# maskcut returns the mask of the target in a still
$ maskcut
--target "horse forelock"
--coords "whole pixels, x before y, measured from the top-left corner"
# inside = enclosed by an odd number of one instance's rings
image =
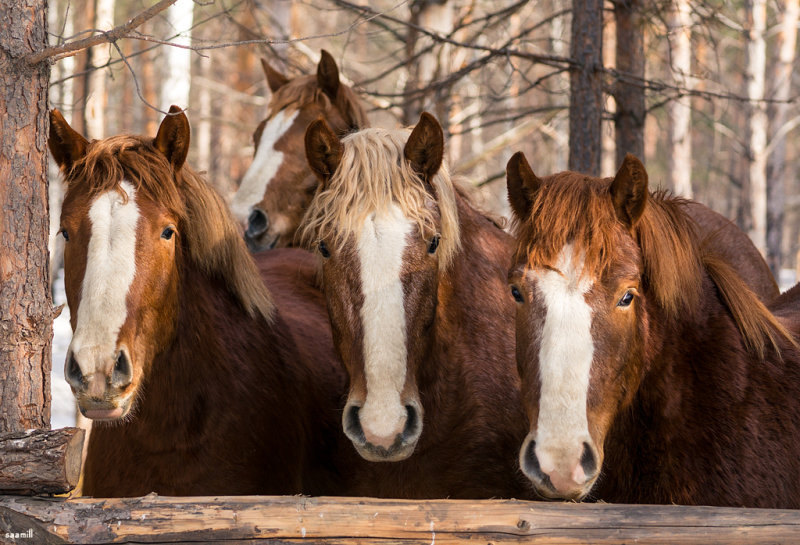
[[[592,178],[570,171],[543,178],[543,184],[532,197],[532,204],[529,218],[515,218],[514,229],[518,242],[515,253],[515,261],[525,263],[531,269],[552,267],[562,248],[571,245],[574,255],[583,259],[584,266],[582,274],[598,277],[608,270],[614,259],[620,237],[626,236],[627,230],[617,218],[609,192],[611,179]],[[703,274],[700,244],[697,237],[694,221],[681,209],[685,201],[659,191],[652,194],[644,213],[631,232],[641,250],[643,282],[665,310],[674,315],[683,310],[695,308],[699,300]]]
[[[420,235],[427,237],[437,233],[441,236],[439,251],[440,266],[446,268],[452,261],[461,244],[455,187],[444,162],[431,181],[433,193],[405,159],[403,153],[410,131],[405,130],[366,129],[349,135],[342,139],[343,155],[337,171],[313,199],[299,230],[301,242],[309,247],[322,238],[335,245],[341,245],[344,241],[357,234],[370,216],[389,214],[393,204],[397,206],[405,217],[415,224]],[[439,226],[436,222],[436,213],[432,206],[435,201],[439,215]]]
[[[274,307],[271,298],[223,200],[199,175],[185,164],[176,174],[164,155],[153,147],[152,140],[141,136],[121,135],[90,143],[86,154],[67,174],[67,191],[85,191],[91,196],[113,190],[124,192],[120,184],[123,180],[135,187],[138,197],[158,202],[179,219],[179,232],[184,239],[191,261],[206,273],[227,279],[226,284],[245,310],[251,315],[259,314],[271,320]]]
[[[348,86],[340,84],[336,98],[333,103],[318,85],[316,75],[296,77],[274,92],[270,100],[269,109],[274,113],[284,109],[288,111],[298,110],[312,103],[322,102],[326,107],[335,106],[341,113],[346,121],[350,122],[354,127],[364,128],[369,125],[366,113],[357,94]]]

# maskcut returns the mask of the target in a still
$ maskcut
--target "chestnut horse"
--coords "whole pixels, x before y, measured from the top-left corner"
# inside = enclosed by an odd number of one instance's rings
[[[381,483],[377,494],[414,498],[435,497],[474,498],[499,497],[532,497],[532,489],[519,470],[516,453],[526,433],[514,358],[513,303],[507,296],[506,275],[513,242],[494,222],[475,210],[454,185],[443,162],[443,133],[437,121],[425,112],[414,130],[365,129],[341,138],[321,119],[308,127],[305,145],[311,169],[318,175],[321,185],[300,228],[301,240],[317,248],[322,264],[322,281],[336,344],[350,377],[350,389],[343,415],[343,428],[362,458],[393,463],[373,464],[372,482]]]
[[[262,63],[272,95],[269,105],[267,118],[259,124],[254,133],[255,154],[253,162],[244,176],[231,204],[234,214],[242,223],[246,222],[245,239],[252,252],[293,245],[296,230],[317,186],[315,178],[309,169],[303,150],[303,139],[307,126],[319,117],[324,118],[340,135],[368,126],[367,116],[356,94],[347,86],[341,83],[337,66],[332,56],[323,49],[316,74],[289,80],[262,59]]]
[[[120,136],[89,142],[71,128],[58,111],[51,112],[49,146],[67,181],[60,230],[65,239],[65,284],[73,331],[64,372],[84,415],[94,420],[85,467],[85,494],[100,496],[139,496],[153,491],[166,495],[341,493],[343,480],[334,460],[339,437],[349,450],[338,424],[346,377],[333,348],[323,297],[314,286],[317,267],[313,256],[297,248],[268,253],[259,260],[260,274],[221,198],[185,162],[189,144],[189,124],[184,114],[174,106],[154,137]]]
[[[800,290],[795,288],[771,303],[772,314],[747,287],[729,263],[701,239],[687,211],[687,201],[659,192],[649,193],[647,173],[639,160],[628,154],[615,178],[600,179],[569,172],[538,179],[520,152],[507,164],[508,192],[516,222],[517,246],[509,280],[511,293],[516,302],[516,355],[531,429],[520,451],[520,466],[542,496],[560,499],[594,499],[630,503],[663,503],[800,508],[800,356],[794,336],[800,331]]]

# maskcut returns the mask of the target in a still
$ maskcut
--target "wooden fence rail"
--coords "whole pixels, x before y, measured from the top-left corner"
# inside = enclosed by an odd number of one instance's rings
[[[356,498],[264,497],[161,497],[153,495],[127,499],[67,499],[0,496],[0,541],[34,544],[57,543],[297,543],[302,542],[335,545],[350,543],[381,545],[387,543],[445,545],[453,544],[494,545],[526,543],[559,544],[611,544],[634,543],[671,544],[727,544],[800,543],[800,511],[700,507],[549,503],[502,500],[474,501],[452,500],[418,501]]]

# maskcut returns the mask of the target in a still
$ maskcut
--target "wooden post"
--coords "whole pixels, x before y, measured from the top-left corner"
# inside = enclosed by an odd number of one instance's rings
[[[65,493],[71,491],[77,484],[80,475],[84,430],[76,428],[64,428],[56,430],[33,430],[0,434],[0,493],[21,494]]]
[[[26,531],[30,527],[41,527],[51,536],[72,542],[99,544],[117,542],[157,543],[250,543],[254,542],[336,544],[354,543],[373,544],[403,543],[408,544],[498,545],[528,543],[547,544],[586,543],[619,545],[625,543],[755,545],[765,543],[797,543],[800,539],[800,511],[732,508],[527,502],[512,500],[441,500],[421,501],[356,498],[263,497],[203,497],[187,498],[159,497],[153,494],[142,498],[69,500],[13,497],[0,497],[0,524],[4,521],[3,513],[14,513],[15,520],[30,521],[29,527],[7,529],[0,526],[0,531]]]

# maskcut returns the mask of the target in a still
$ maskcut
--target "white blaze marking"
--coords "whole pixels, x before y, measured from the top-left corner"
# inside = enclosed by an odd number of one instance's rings
[[[358,254],[360,262],[361,283],[364,301],[360,312],[364,331],[363,347],[367,394],[365,402],[359,413],[362,426],[375,436],[386,437],[395,432],[406,417],[406,410],[399,396],[404,386],[407,362],[406,329],[403,286],[400,276],[407,236],[415,225],[404,217],[399,207],[393,203],[388,215],[377,217],[371,217],[365,223],[358,237]]]
[[[82,284],[81,298],[77,314],[77,325],[67,353],[73,353],[85,377],[114,363],[119,331],[127,316],[126,298],[135,274],[136,231],[139,214],[135,199],[135,190],[130,183],[123,181],[120,185],[129,198],[125,203],[122,197],[115,189],[96,196],[89,210],[91,232],[88,245],[86,268]]]
[[[572,464],[580,460],[583,450],[583,442],[591,443],[587,419],[587,401],[590,372],[594,350],[591,332],[592,310],[583,297],[593,284],[592,279],[580,277],[583,267],[583,259],[573,260],[573,245],[568,245],[561,251],[555,267],[559,271],[539,270],[528,272],[535,278],[537,288],[544,300],[546,313],[539,354],[539,363],[541,387],[536,442],[536,453],[543,471],[549,475],[558,465],[562,471],[572,471],[572,467],[565,467],[560,464]]]
[[[231,207],[235,216],[242,222],[246,221],[253,207],[263,199],[268,185],[276,174],[284,158],[284,153],[275,149],[275,145],[291,127],[298,115],[299,109],[287,116],[286,111],[280,110],[264,127],[254,159],[244,176],[239,188],[232,200]],[[304,153],[301,149],[296,153]]]

